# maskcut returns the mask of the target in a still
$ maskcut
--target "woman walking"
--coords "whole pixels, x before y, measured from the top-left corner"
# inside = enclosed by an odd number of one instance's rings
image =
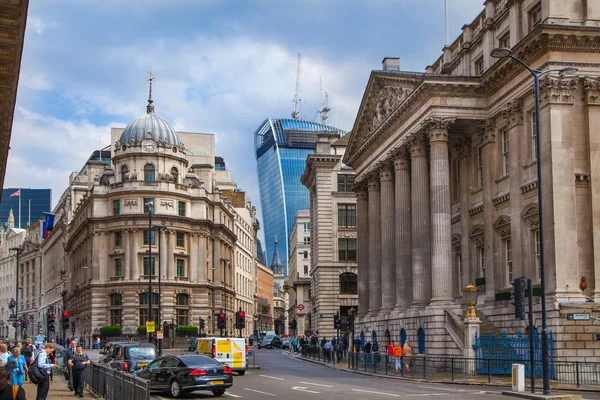
[[[27,371],[27,363],[24,356],[21,355],[21,351],[19,347],[15,347],[13,350],[13,355],[9,356],[7,363],[7,365],[10,369],[11,375],[11,385],[22,386],[24,382],[24,378]]]
[[[26,400],[26,394],[23,388],[19,386],[14,386],[10,384],[11,378],[11,373],[8,368],[4,367],[0,367],[0,400]]]
[[[90,361],[87,355],[83,353],[82,345],[77,345],[76,349],[76,353],[73,357],[69,359],[68,364],[71,369],[73,378],[73,387],[76,395],[83,398],[83,393],[85,380],[86,370],[86,366],[90,364]]]

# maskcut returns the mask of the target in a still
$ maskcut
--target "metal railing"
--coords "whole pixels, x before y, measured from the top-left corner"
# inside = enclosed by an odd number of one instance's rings
[[[150,400],[150,381],[145,380],[127,372],[120,371],[95,363],[91,363],[87,368],[85,381],[90,391],[104,399],[109,400]]]
[[[418,355],[410,357],[401,357],[396,371],[396,358],[376,353],[348,353],[347,368],[372,373],[386,375],[395,375],[430,380],[465,381],[496,383],[510,383],[512,374],[504,372],[507,368],[498,368],[499,365],[505,366],[510,365],[516,361],[510,360],[452,357],[441,357]],[[552,360],[552,368],[551,382],[575,387],[588,386],[600,386],[600,362],[562,361]],[[306,352],[302,356],[324,361],[320,349],[314,349],[314,353]],[[536,386],[541,387],[541,374],[536,376]],[[541,367],[541,361],[536,361],[535,371]],[[527,378],[525,383],[529,384],[531,379]]]

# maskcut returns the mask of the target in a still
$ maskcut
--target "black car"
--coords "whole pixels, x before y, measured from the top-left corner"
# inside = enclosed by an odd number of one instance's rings
[[[110,342],[105,345],[99,353],[100,357],[98,362],[102,365],[107,365],[114,356],[115,350],[116,350],[116,346],[120,344],[126,344],[131,343],[127,341],[123,341],[121,342]]]
[[[134,372],[146,367],[156,356],[156,350],[154,345],[150,343],[136,343],[128,342],[117,344],[115,347],[112,358],[106,363],[111,368],[128,372]]]
[[[166,356],[155,359],[145,368],[135,373],[137,376],[150,381],[150,388],[154,391],[168,391],[172,397],[176,398],[191,392],[201,390],[209,390],[216,396],[220,396],[224,394],[226,389],[233,385],[232,369],[211,358],[201,355],[184,355],[182,356]]]

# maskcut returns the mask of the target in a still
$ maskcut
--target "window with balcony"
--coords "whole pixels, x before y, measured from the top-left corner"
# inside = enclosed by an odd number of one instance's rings
[[[357,275],[352,273],[344,273],[339,276],[340,290],[340,294],[357,294]]]
[[[338,251],[339,261],[356,261],[356,239],[348,238],[338,238]]]
[[[177,259],[176,262],[176,276],[180,278],[187,277],[185,261],[184,259]]]
[[[178,215],[181,216],[186,216],[186,203],[182,201],[178,201]]]
[[[120,204],[121,204],[120,200],[114,200],[113,203],[113,215],[116,216],[120,215]]]
[[[115,240],[115,246],[118,247],[122,247],[122,232],[115,232],[114,236]]]
[[[338,204],[338,228],[356,228],[356,204]]]
[[[148,258],[150,257],[144,257],[143,262],[143,274],[145,277],[150,276],[150,272],[154,277],[155,275],[155,259],[154,257]]]
[[[338,174],[338,192],[353,192],[354,190],[354,175],[344,174]]]
[[[144,166],[144,181],[149,182],[155,181],[155,169],[154,165],[149,163]]]
[[[176,235],[176,247],[183,248],[185,247],[185,234],[182,232],[177,232]]]
[[[122,261],[123,261],[122,258],[116,258],[114,261],[114,276],[117,277],[121,277],[123,276]]]

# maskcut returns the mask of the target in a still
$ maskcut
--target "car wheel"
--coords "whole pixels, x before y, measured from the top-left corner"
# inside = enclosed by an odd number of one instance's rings
[[[225,393],[225,389],[216,389],[211,392],[215,395],[213,396],[221,396]]]
[[[176,398],[180,397],[183,393],[182,392],[181,384],[176,380],[173,380],[170,384],[169,389],[170,387],[170,393],[172,397]]]
[[[245,375],[246,370],[245,372],[245,370],[240,370],[242,371],[238,371],[238,375],[241,376]]]

